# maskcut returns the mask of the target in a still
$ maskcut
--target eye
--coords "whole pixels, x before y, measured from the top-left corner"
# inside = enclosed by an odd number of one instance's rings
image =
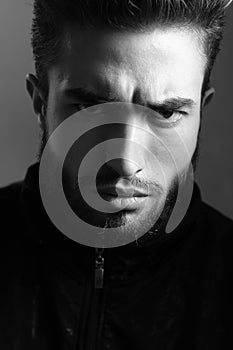
[[[162,122],[166,122],[171,124],[175,124],[175,123],[179,122],[179,121],[183,116],[188,115],[188,113],[184,111],[168,109],[159,109],[161,110],[157,110],[156,112],[158,115],[157,119],[161,121]]]
[[[151,109],[152,113],[147,115],[151,123],[156,123],[156,125],[160,125],[162,127],[170,127],[174,126],[180,122],[183,118],[184,116],[188,116],[187,112],[172,108],[161,107],[161,108],[156,106],[156,108],[153,106],[148,107]]]
[[[86,109],[90,107],[96,106],[107,102],[103,102],[101,101],[99,102],[88,102],[78,103],[72,104],[73,109],[74,108],[78,111]]]
[[[173,110],[165,110],[163,111],[159,111],[159,115],[160,114],[164,117],[162,118],[169,119],[173,116],[174,112]]]
[[[72,105],[75,109],[79,111],[80,110],[82,110],[92,106],[92,104],[88,104],[81,103],[77,104],[74,104]]]

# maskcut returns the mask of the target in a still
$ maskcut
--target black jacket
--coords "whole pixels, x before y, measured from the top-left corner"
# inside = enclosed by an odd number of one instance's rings
[[[29,168],[25,181],[13,184],[0,190],[1,239],[0,260],[0,350],[7,350],[75,350],[140,350],[208,350],[233,349],[233,252],[233,222],[202,202],[199,191],[196,185],[190,207],[183,221],[173,233],[154,238],[149,246],[137,246],[135,242],[120,248],[106,249],[103,254],[105,261],[104,288],[96,289],[94,285],[94,275],[96,254],[95,249],[74,243],[56,230],[46,215],[41,202],[38,185],[38,164]]]

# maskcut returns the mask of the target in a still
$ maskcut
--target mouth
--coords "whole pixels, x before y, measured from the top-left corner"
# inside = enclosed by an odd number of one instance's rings
[[[99,193],[103,199],[109,202],[109,206],[117,210],[134,210],[138,209],[142,207],[145,201],[149,196],[149,194],[137,189],[130,186],[125,187],[109,186],[100,186],[97,188]]]
[[[105,200],[109,202],[109,207],[111,207],[117,210],[135,210],[140,208],[146,200],[148,196],[135,197],[133,196],[127,196],[121,197],[123,196],[117,196],[109,194],[101,194],[101,197]]]
[[[131,198],[131,199],[136,198],[144,198],[149,196],[149,193],[144,192],[133,187],[128,187],[122,188],[124,187],[110,186],[98,186],[97,189],[100,195],[104,197],[109,197],[122,199]]]

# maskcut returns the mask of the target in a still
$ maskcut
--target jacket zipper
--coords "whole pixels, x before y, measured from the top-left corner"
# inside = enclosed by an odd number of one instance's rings
[[[104,283],[104,256],[103,258],[104,248],[95,248],[95,252],[94,258],[95,256],[94,279],[90,280],[89,289],[90,287],[88,298],[89,299],[88,306],[88,312],[86,320],[85,333],[85,338],[83,350],[96,350],[100,348],[103,320],[103,307],[104,287],[103,289]]]
[[[103,255],[104,251],[104,248],[96,248],[95,268],[95,289],[101,289],[103,288],[104,280],[104,259]]]
[[[84,350],[95,350],[99,349],[100,344],[101,340],[101,332],[103,321],[103,315],[104,279],[104,256],[103,258],[104,248],[95,248],[92,256],[95,260],[95,265],[93,266],[94,270],[90,279],[88,275],[87,278],[85,288],[85,292],[83,302],[84,307],[82,317],[83,318],[82,323],[83,327],[81,327],[80,332],[81,332],[78,344],[77,345],[77,349]]]

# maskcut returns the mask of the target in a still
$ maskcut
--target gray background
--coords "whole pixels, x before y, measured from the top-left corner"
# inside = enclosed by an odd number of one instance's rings
[[[30,0],[1,0],[0,7],[0,43],[1,47],[0,60],[0,187],[24,177],[27,167],[36,160],[36,156],[38,145],[38,128],[36,118],[33,112],[30,100],[26,93],[25,86],[25,75],[29,72],[34,72],[30,43],[30,27],[32,15],[32,5]],[[233,30],[233,5],[228,9],[227,18],[227,23],[223,48],[217,61],[211,83],[216,87],[217,92],[214,100],[204,112],[202,135],[201,156],[197,179],[202,191],[202,196],[204,200],[233,219],[233,115],[232,111],[233,107],[232,85],[233,81],[233,42],[232,38]]]

